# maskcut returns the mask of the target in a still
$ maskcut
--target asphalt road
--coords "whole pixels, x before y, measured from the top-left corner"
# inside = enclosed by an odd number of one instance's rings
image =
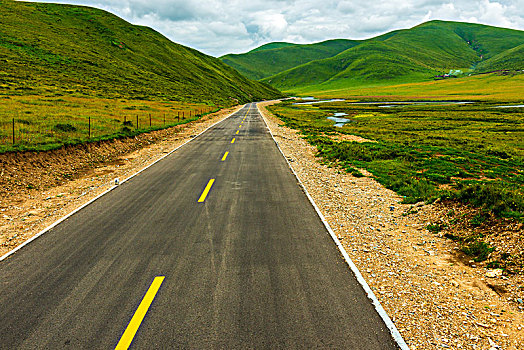
[[[397,349],[391,335],[345,262],[276,146],[254,104],[247,106],[159,162],[86,207],[0,263],[0,349],[111,349],[127,340],[133,349],[217,348],[221,349],[278,348]]]

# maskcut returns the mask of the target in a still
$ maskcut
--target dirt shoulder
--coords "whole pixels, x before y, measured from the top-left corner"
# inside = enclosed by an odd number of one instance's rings
[[[115,178],[124,179],[144,168],[202,131],[240,108],[239,106],[205,116],[196,121],[166,129],[142,134],[132,138],[90,143],[44,152],[24,152],[0,154],[0,256],[13,249],[57,220],[113,186]]]
[[[385,188],[369,176],[357,178],[336,168],[320,164],[315,156],[316,150],[294,130],[281,126],[282,122],[268,112],[264,106],[275,102],[267,102],[260,105],[260,109],[284,154],[336,234],[408,344],[411,349],[520,349],[524,348],[524,316],[522,300],[524,292],[524,281],[521,275],[487,277],[488,270],[464,263],[458,247],[454,242],[428,231],[427,225],[441,220],[449,210],[445,205],[408,205],[400,203],[402,198],[392,191]]]

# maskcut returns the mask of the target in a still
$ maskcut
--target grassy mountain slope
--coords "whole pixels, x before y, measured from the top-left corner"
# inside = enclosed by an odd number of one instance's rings
[[[220,57],[223,62],[234,68],[246,76],[253,79],[261,79],[314,60],[321,59],[333,56],[360,43],[359,41],[353,40],[338,39],[336,40],[330,40],[318,43],[302,45],[296,44],[291,46],[287,46],[268,49],[256,50],[241,54],[231,54]]]
[[[151,28],[133,25],[116,16],[101,10],[87,7],[55,4],[2,1],[0,5],[0,94],[26,94],[30,93],[65,94],[142,99],[162,99],[209,102],[224,105],[277,97],[280,93],[269,86],[247,79],[219,60],[187,47],[172,42]]]
[[[309,62],[261,80],[281,89],[291,91],[298,91],[308,86],[316,86],[316,90],[325,90],[362,85],[380,85],[386,83],[425,81],[430,80],[435,74],[447,72],[451,69],[469,70],[495,59],[500,63],[502,60],[514,62],[517,66],[521,56],[519,50],[513,48],[524,43],[524,32],[514,30],[467,23],[436,21],[431,21],[407,30],[401,30],[367,40],[332,57]],[[507,51],[507,56],[498,56]],[[488,64],[482,69],[487,70]]]
[[[266,50],[292,46],[296,45],[296,44],[285,42],[272,42],[260,46],[248,52],[249,53]]]
[[[514,70],[524,70],[524,44],[518,46],[503,52],[494,56],[489,59],[478,64],[476,70],[480,72],[487,72],[491,71],[507,69]]]

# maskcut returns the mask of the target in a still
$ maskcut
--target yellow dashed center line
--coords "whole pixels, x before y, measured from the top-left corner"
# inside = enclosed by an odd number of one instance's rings
[[[235,142],[236,138],[233,138],[231,142],[233,144]]]
[[[239,128],[243,127],[241,126],[243,125],[239,125]]]
[[[226,151],[221,160],[221,161],[225,161],[227,157],[229,152],[227,151]]]
[[[200,204],[200,202],[204,202],[215,180],[216,179],[210,179],[204,190],[201,195],[198,201]]]
[[[123,350],[128,349],[137,331],[155,297],[165,277],[166,276],[156,276],[153,281],[141,302],[137,309],[128,326],[122,336],[115,349],[116,350]]]
[[[236,134],[239,134],[239,130],[238,131],[237,129]]]

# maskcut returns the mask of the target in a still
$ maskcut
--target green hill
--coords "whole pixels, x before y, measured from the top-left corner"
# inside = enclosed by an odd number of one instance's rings
[[[513,70],[524,70],[524,44],[518,46],[508,50],[496,55],[489,59],[478,64],[475,71],[482,72],[487,72],[506,69]]]
[[[284,42],[272,42],[260,46],[248,52],[250,53],[266,50],[279,48],[291,46],[297,45],[296,44]]]
[[[133,25],[110,13],[97,9],[79,6],[8,1],[0,1],[0,94],[71,94],[138,99],[161,99],[208,102],[224,105],[271,98],[281,96],[278,91],[264,84],[250,80],[217,59],[190,48],[172,42],[151,28]]]
[[[262,79],[286,70],[314,60],[331,57],[349,48],[359,44],[359,41],[353,40],[338,39],[336,40],[330,40],[318,43],[301,45],[297,44],[285,45],[278,47],[272,47],[269,43],[247,53],[241,54],[231,54],[220,57],[223,62],[234,68],[246,76],[252,79]]]
[[[467,23],[439,21],[430,21],[409,29],[395,31],[363,41],[353,41],[351,47],[332,56],[308,61],[260,80],[283,90],[297,92],[313,89],[317,91],[335,89],[354,86],[391,84],[433,80],[434,76],[454,70],[472,73],[498,69],[521,69],[522,49],[516,48],[524,43],[524,31]],[[250,76],[262,76],[268,74],[261,63],[254,60],[251,54],[251,60],[243,69],[252,71]],[[262,51],[264,53],[275,51],[282,55],[284,49]],[[282,65],[272,70],[289,67]],[[303,54],[304,61],[309,58],[307,54]],[[280,61],[285,61],[286,57],[280,57]]]

